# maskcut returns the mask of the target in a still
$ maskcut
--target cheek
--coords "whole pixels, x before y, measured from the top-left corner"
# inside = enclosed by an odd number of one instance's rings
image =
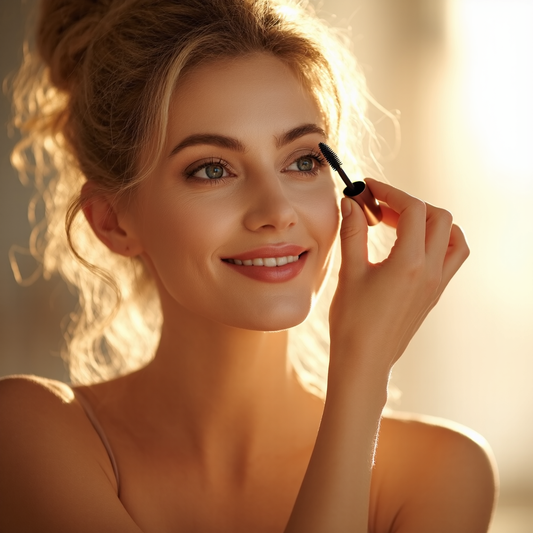
[[[308,274],[288,286],[255,286],[244,279],[233,285],[231,275],[220,270],[220,256],[227,251],[228,243],[234,244],[243,241],[243,198],[237,194],[213,200],[202,194],[188,198],[168,190],[146,199],[138,224],[146,257],[163,291],[161,295],[164,301],[173,301],[196,313],[233,326],[254,329],[275,330],[293,326],[305,319],[323,283],[330,265],[331,251],[337,235],[340,221],[337,195],[334,186],[324,185],[306,193],[300,190],[298,195],[290,195],[299,213],[299,222],[292,235],[298,241],[309,242],[314,241],[317,252],[314,260],[309,262]],[[252,300],[250,289],[256,290]]]
[[[179,285],[184,279],[197,276],[199,272],[204,272],[215,255],[224,235],[228,235],[232,226],[231,213],[215,203],[202,201],[202,198],[184,200],[183,195],[170,192],[150,199],[146,205],[140,233],[144,250],[157,274],[165,285]],[[169,287],[170,292],[175,292]]]
[[[339,203],[340,199],[337,191],[333,185],[322,188],[319,193],[308,198],[305,207],[305,216],[307,225],[312,228],[313,233],[316,237],[321,253],[329,254],[338,235],[341,221]]]

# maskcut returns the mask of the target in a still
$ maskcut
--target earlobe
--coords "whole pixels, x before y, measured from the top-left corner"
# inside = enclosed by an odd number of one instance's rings
[[[133,257],[138,255],[143,251],[138,240],[131,229],[127,228],[120,222],[120,218],[115,207],[112,202],[110,196],[106,194],[93,182],[88,181],[83,185],[81,193],[81,202],[82,210],[88,222],[98,239],[102,242],[113,252],[127,257]]]

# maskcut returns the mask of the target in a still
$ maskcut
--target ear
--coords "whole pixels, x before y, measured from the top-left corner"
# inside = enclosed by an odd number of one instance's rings
[[[111,200],[110,196],[105,194],[94,182],[88,181],[82,186],[81,197],[81,204],[82,210],[88,222],[96,236],[112,251],[118,254],[128,257],[133,257],[139,255],[142,251],[142,247],[132,228],[127,228],[125,223],[121,223],[121,217]]]

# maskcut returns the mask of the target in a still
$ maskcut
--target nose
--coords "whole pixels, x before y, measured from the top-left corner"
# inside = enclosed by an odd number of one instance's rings
[[[274,173],[269,176],[263,176],[250,180],[247,188],[248,204],[244,217],[244,224],[246,228],[252,231],[257,231],[261,229],[284,230],[295,224],[298,220],[298,216],[290,199],[283,185],[283,177],[279,177]]]

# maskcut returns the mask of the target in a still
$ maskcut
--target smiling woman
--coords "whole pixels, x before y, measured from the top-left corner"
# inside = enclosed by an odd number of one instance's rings
[[[99,0],[43,0],[37,32],[37,52],[28,55],[15,85],[16,121],[24,136],[13,158],[21,173],[30,171],[32,159],[40,163],[35,174],[47,203],[48,228],[38,241],[46,271],[58,271],[80,291],[80,309],[66,352],[73,382],[70,386],[33,377],[13,377],[0,382],[0,527],[9,531],[117,531],[345,532],[485,532],[491,516],[495,484],[491,454],[482,438],[452,423],[385,412],[390,370],[469,252],[463,235],[449,213],[370,178],[366,183],[382,206],[384,223],[397,231],[395,247],[379,265],[369,261],[366,217],[354,201],[343,198],[317,145],[326,141],[347,157],[350,174],[359,178],[365,170],[364,136],[372,132],[364,116],[365,91],[354,61],[340,40],[304,6],[290,2],[258,0]],[[329,312],[328,358],[318,343],[296,354],[303,367],[289,365],[289,331],[308,319],[333,268],[334,248],[339,235],[342,259]],[[316,368],[314,361],[326,360],[329,376],[307,381],[301,367]]]
[[[323,158],[317,154],[317,144],[326,137],[319,109],[309,94],[303,93],[300,82],[287,65],[269,54],[252,54],[244,58],[196,67],[176,89],[172,97],[168,119],[167,138],[162,152],[171,157],[162,157],[150,176],[144,179],[119,224],[130,237],[129,248],[136,256],[145,252],[152,276],[166,288],[159,292],[164,317],[178,301],[185,313],[193,312],[215,322],[252,330],[284,330],[305,320],[320,289],[329,266],[332,246],[338,232],[338,213],[336,188]],[[292,261],[273,269],[258,267],[288,256]],[[290,291],[285,284],[257,284],[258,280],[265,282],[292,282]],[[252,261],[252,266],[235,264],[226,259]],[[312,169],[298,169],[304,163]],[[168,300],[162,292],[172,294]],[[185,318],[176,316],[181,324]],[[251,294],[254,304],[250,310]]]

